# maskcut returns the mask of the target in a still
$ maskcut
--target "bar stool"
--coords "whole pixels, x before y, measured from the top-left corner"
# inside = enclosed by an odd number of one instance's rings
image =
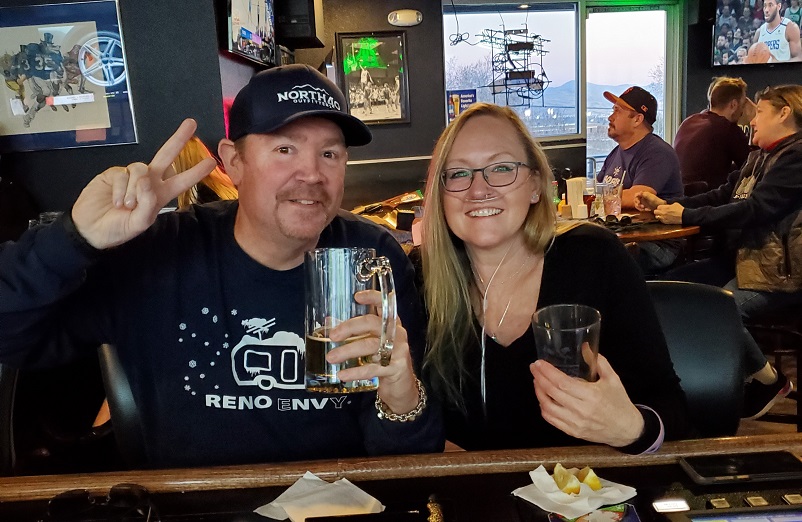
[[[796,305],[781,310],[774,314],[768,319],[747,322],[745,325],[765,354],[774,357],[774,367],[778,372],[782,372],[782,357],[792,357],[796,365],[796,375],[795,390],[787,397],[797,401],[797,413],[795,418],[787,419],[772,417],[772,420],[797,424],[797,431],[802,433],[802,413],[798,405],[798,388],[802,379],[802,369],[800,365],[800,356],[802,352],[802,305]]]

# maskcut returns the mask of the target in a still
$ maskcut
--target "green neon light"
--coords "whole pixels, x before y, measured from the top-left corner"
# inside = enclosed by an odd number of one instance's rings
[[[347,54],[343,60],[343,69],[346,75],[362,69],[387,69],[387,65],[376,50],[377,46],[381,45],[377,39],[372,37],[363,37],[356,42],[351,44]]]

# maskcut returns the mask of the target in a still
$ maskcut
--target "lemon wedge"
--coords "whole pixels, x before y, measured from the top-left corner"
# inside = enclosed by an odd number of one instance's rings
[[[597,491],[602,488],[599,477],[595,473],[591,468],[586,466],[578,472],[577,479],[583,483],[588,485],[592,490]]]
[[[579,494],[581,483],[577,477],[567,470],[559,463],[557,463],[554,468],[553,477],[557,486],[565,493],[570,494]]]

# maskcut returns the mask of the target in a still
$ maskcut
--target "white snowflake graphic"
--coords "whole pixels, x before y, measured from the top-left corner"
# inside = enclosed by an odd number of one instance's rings
[[[180,323],[179,325],[179,329],[181,330],[185,330],[187,327],[186,323]]]
[[[195,368],[197,366],[197,362],[195,360],[191,360],[190,362],[189,360],[189,367],[191,368]]]
[[[219,385],[215,385],[214,388],[215,389],[219,389]]]
[[[225,335],[224,333],[224,338],[228,338],[229,336],[227,332]]]
[[[216,355],[219,356],[220,354],[219,350],[218,352],[217,350]]]
[[[198,335],[196,333],[192,333],[191,336],[193,338],[194,338]]]
[[[191,395],[195,396],[197,394],[195,393],[197,392],[193,391],[192,390]]]
[[[231,315],[233,316],[236,316],[238,313],[236,309],[234,309],[231,311]]]
[[[209,311],[208,307],[203,307],[201,311],[203,315],[207,315],[209,312]]]
[[[190,379],[189,376],[185,376],[184,379],[186,381],[188,381]]]
[[[202,379],[206,378],[205,377],[205,374],[200,374],[199,378],[200,377]]]
[[[210,364],[210,366],[215,366],[215,362],[213,360]]]
[[[204,341],[204,346],[209,346],[210,343],[207,341],[205,343]]]
[[[186,391],[190,391],[191,390],[191,386],[187,384],[187,385],[184,386],[184,388]]]
[[[217,323],[218,321],[218,316],[216,315],[215,314],[212,318],[213,323]]]
[[[179,343],[183,343],[183,338],[179,338],[178,341]]]
[[[223,344],[223,348],[227,349],[228,347],[229,349],[229,344],[228,342],[224,342]]]

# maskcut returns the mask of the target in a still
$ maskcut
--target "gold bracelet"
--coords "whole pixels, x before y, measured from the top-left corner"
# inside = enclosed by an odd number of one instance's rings
[[[394,422],[409,422],[415,420],[421,415],[427,404],[427,394],[425,388],[420,380],[416,378],[416,384],[418,391],[418,402],[414,409],[404,414],[399,414],[393,413],[381,399],[377,392],[375,403],[377,415],[380,419],[385,419]]]

